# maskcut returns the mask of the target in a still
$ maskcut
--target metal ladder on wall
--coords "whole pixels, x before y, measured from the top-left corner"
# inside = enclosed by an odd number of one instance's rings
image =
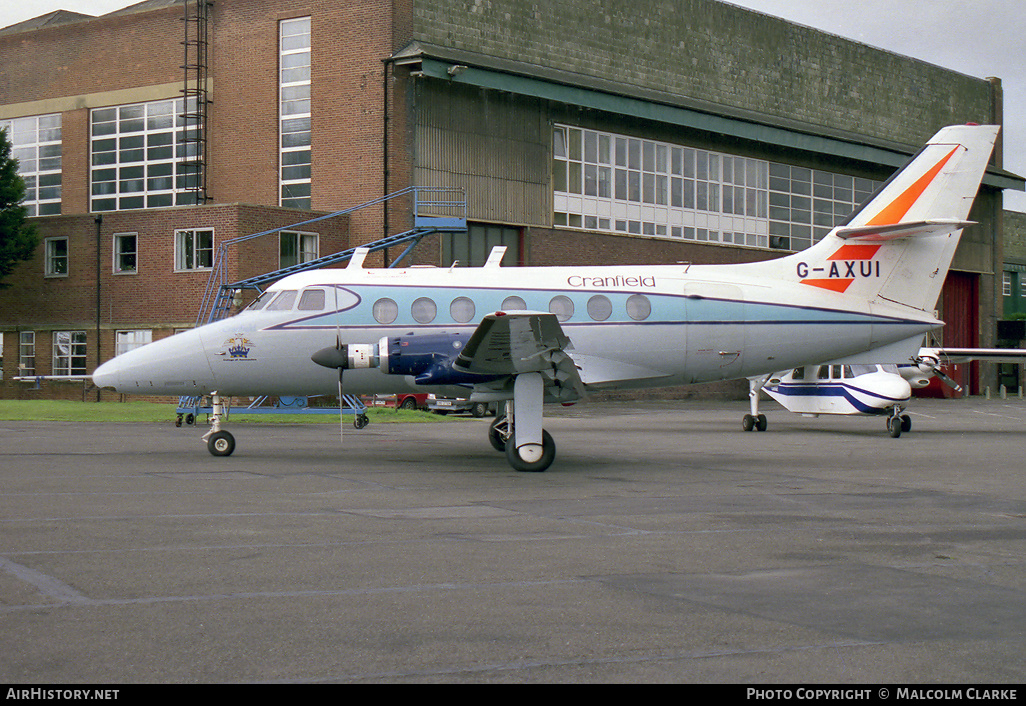
[[[409,187],[353,207],[281,227],[233,238],[222,243],[216,252],[197,318],[197,326],[227,318],[231,314],[237,295],[248,288],[261,292],[263,287],[288,275],[346,262],[354,255],[358,248],[354,247],[330,255],[240,280],[228,282],[227,269],[229,248],[240,243],[348,214],[408,196],[412,198],[413,228],[357,247],[373,252],[401,245],[408,246],[388,267],[396,267],[426,235],[441,232],[465,232],[467,228],[465,195],[463,189],[448,187]],[[290,399],[288,404],[278,404],[268,407],[255,403],[245,409],[246,414],[266,412],[289,413],[340,412],[337,408],[318,408]],[[190,424],[199,413],[210,413],[210,407],[202,404],[203,397],[179,397],[177,412],[179,424],[185,418]],[[342,413],[362,415],[367,407],[355,396],[346,394],[340,402]]]

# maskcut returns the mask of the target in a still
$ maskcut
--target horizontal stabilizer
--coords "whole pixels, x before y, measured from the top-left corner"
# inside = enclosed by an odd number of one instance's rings
[[[935,219],[924,221],[882,225],[844,226],[836,228],[833,233],[844,240],[855,239],[867,241],[885,241],[903,238],[936,235],[942,235],[976,224],[972,221],[963,221],[952,219]]]
[[[899,362],[910,360],[919,353],[922,341],[922,336],[915,336],[906,339],[838,359],[822,362],[827,365],[836,364],[895,364]]]
[[[956,364],[970,362],[976,360],[997,363],[1015,363],[1019,364],[1026,363],[1026,349],[1012,349],[954,348],[922,348],[919,354],[920,357],[933,358],[947,364]]]

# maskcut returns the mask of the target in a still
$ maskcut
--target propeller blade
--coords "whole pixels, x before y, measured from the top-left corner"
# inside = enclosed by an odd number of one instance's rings
[[[946,383],[951,387],[957,392],[961,392],[963,387],[939,369],[935,369],[934,372],[940,379]]]
[[[339,379],[338,388],[340,420],[340,445],[343,444],[344,417],[343,406],[344,403],[343,398],[343,386],[342,384],[343,368],[339,367]]]

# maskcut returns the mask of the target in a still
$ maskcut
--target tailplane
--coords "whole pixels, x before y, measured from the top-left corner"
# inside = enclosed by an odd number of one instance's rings
[[[939,131],[911,161],[882,186],[870,200],[817,244],[804,251],[775,262],[785,266],[781,274],[813,288],[930,311],[935,307],[963,228],[973,224],[966,220],[990,158],[1000,126],[991,125],[963,125],[946,127]]]

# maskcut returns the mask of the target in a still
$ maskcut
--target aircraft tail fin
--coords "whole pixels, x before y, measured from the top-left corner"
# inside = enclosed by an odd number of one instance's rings
[[[925,311],[932,311],[938,298],[963,228],[973,224],[966,220],[987,166],[999,129],[997,125],[961,125],[942,128],[910,162],[887,181],[870,200],[817,244],[806,250],[779,261],[790,266],[801,284],[847,295],[876,299]]]

